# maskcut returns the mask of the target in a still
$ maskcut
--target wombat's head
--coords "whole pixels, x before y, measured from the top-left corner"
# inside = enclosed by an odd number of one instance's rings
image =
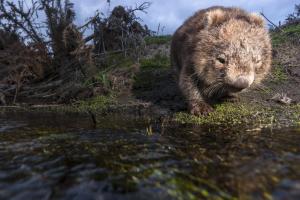
[[[196,51],[194,59],[195,67],[196,72],[208,88],[208,93],[214,94],[215,92],[226,93],[237,92],[249,87],[254,83],[259,83],[269,70],[271,61],[271,48],[269,36],[264,24],[264,20],[259,16],[255,14],[249,14],[239,9],[234,9],[230,12],[219,9],[215,9],[206,13],[205,29],[199,35],[199,42],[196,46]]]

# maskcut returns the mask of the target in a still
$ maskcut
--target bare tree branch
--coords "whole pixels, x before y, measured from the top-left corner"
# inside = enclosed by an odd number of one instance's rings
[[[271,24],[275,27],[282,32],[284,32],[280,27],[275,24],[269,19],[265,16],[263,12],[260,12],[261,15]]]
[[[79,30],[85,27],[86,27],[92,23],[94,23],[97,18],[99,17],[99,13],[98,13],[87,22],[83,25],[77,28],[79,29]]]
[[[38,9],[37,3],[36,1],[32,1],[32,7],[29,9],[24,8],[24,1],[18,1],[18,5],[12,2],[6,2],[6,4],[4,4],[4,0],[0,0],[0,12],[2,12],[1,18],[5,19],[6,20],[10,23],[12,24],[19,29],[20,29],[26,33],[28,37],[30,37],[33,41],[43,43],[43,40],[40,33],[37,32],[37,30],[33,16],[37,11]]]
[[[130,12],[133,12],[140,11],[144,13],[148,13],[145,11],[150,7],[152,3],[150,2],[143,2],[141,5],[137,6],[133,9],[130,9]]]

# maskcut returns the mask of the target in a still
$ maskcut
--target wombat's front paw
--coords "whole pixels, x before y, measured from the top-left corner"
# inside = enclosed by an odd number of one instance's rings
[[[222,98],[221,101],[223,102],[227,102],[232,103],[239,102],[240,101],[240,97],[234,94],[229,94],[229,95]]]
[[[189,106],[189,110],[191,114],[198,116],[203,115],[207,116],[210,112],[213,112],[213,108],[209,105],[203,102],[199,102],[197,103],[191,103]]]

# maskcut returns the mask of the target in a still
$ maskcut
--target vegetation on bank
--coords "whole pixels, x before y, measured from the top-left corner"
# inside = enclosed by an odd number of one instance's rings
[[[142,59],[140,62],[140,66],[141,70],[152,69],[163,69],[170,68],[170,58],[168,56],[164,56],[159,54],[157,54],[150,58],[148,58]]]
[[[299,40],[300,36],[300,24],[294,24],[292,25],[286,26],[279,30],[277,30],[271,31],[272,45],[275,47],[277,47],[286,42],[289,41],[294,42],[292,41]]]
[[[275,83],[280,84],[281,84],[288,80],[288,76],[284,68],[280,63],[275,63],[277,62],[273,61],[273,66],[271,74],[271,78],[270,80]]]
[[[201,116],[199,117],[193,116],[184,112],[180,112],[175,114],[175,121],[186,124],[208,125],[215,126],[233,127],[243,126],[266,127],[270,127],[285,126],[284,122],[279,119],[283,119],[289,121],[288,125],[299,125],[300,121],[300,105],[287,106],[283,106],[265,107],[260,104],[247,103],[249,104],[241,103],[226,103],[215,106],[215,111],[211,113],[207,116]]]
[[[294,12],[288,15],[286,19],[285,20],[284,24],[278,26],[274,26],[275,24],[270,25],[271,27],[271,31],[272,43],[274,47],[277,47],[284,43],[289,42],[299,42],[300,32],[300,4],[296,4],[294,8]]]
[[[75,100],[81,100],[100,95],[106,95],[102,92],[94,93],[94,87],[104,87],[98,79],[103,79],[108,71],[113,68],[117,69],[121,66],[130,66],[140,60],[145,50],[145,37],[155,34],[146,25],[142,25],[140,19],[136,16],[136,12],[144,12],[151,5],[148,1],[134,7],[115,6],[107,16],[102,13],[97,12],[84,24],[75,24],[75,18],[77,14],[74,8],[74,3],[69,0],[33,0],[29,6],[25,0],[18,1],[18,3],[0,0],[0,96],[5,98],[0,104],[12,105],[23,102],[26,98],[30,103],[33,99],[49,103],[69,103]],[[41,27],[40,16],[45,16],[45,21]],[[100,72],[104,74],[99,76]]]
[[[150,48],[163,48],[167,53],[169,51],[172,35],[157,36],[138,20],[134,13],[148,8],[149,4],[143,4],[133,9],[120,6],[113,9],[109,16],[101,17],[97,13],[84,25],[75,25],[74,18],[76,14],[70,1],[65,0],[55,1],[61,3],[56,3],[52,0],[41,1],[35,0],[43,5],[42,11],[47,12],[47,28],[51,42],[48,44],[38,28],[33,26],[29,31],[27,35],[23,36],[9,26],[19,22],[11,20],[7,22],[8,17],[14,13],[14,6],[19,9],[20,13],[26,12],[12,2],[0,8],[4,13],[0,19],[0,35],[8,37],[0,41],[0,64],[3,68],[0,75],[0,97],[5,95],[7,105],[17,105],[22,103],[22,97],[29,97],[29,104],[32,99],[37,98],[43,102],[54,104],[67,103],[63,106],[52,106],[45,108],[51,111],[70,112],[78,112],[83,113],[89,111],[99,114],[112,111],[112,107],[122,107],[124,103],[119,101],[119,97],[125,93],[132,98],[136,105],[146,102],[150,99],[134,99],[140,93],[150,93],[153,88],[158,88],[162,90],[166,86],[160,83],[160,78],[165,78],[170,72],[170,60],[169,56]],[[179,112],[175,109],[170,113],[172,120],[181,123],[188,123],[205,125],[216,125],[263,124],[272,125],[278,123],[283,116],[293,124],[299,123],[300,105],[276,106],[270,104],[272,109],[260,103],[256,104],[244,102],[234,104],[228,103],[215,106],[215,111],[207,117],[198,117],[192,116],[185,112]],[[272,42],[275,50],[285,44],[299,44],[300,32],[300,26],[297,15],[287,23],[278,29],[271,30]],[[269,82],[274,83],[278,86],[290,80],[286,64],[274,59],[272,72]],[[85,37],[83,29],[92,28],[93,35]],[[54,20],[55,13],[60,13],[61,17],[58,24]],[[14,66],[14,62],[7,59],[17,60],[26,64]],[[59,27],[60,32],[51,32],[51,27]],[[159,98],[150,103],[160,105],[156,101],[165,101]],[[38,14],[41,10],[33,7],[34,13]],[[34,18],[28,18],[29,22],[35,23]],[[263,91],[273,91],[267,86]],[[24,61],[25,52],[28,59]],[[29,23],[24,27],[32,27]],[[125,36],[123,29],[127,30]],[[22,31],[22,26],[17,28]],[[10,57],[4,57],[8,53]]]
[[[149,36],[145,38],[145,41],[147,45],[151,45],[155,44],[158,45],[162,45],[170,43],[172,38],[172,35],[163,35],[159,36]]]

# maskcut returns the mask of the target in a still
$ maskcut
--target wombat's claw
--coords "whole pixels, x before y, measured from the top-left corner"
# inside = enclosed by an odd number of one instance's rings
[[[201,103],[197,103],[191,104],[189,109],[191,114],[196,116],[200,116],[202,115],[206,116],[210,113],[213,112],[213,108],[209,105],[203,102],[199,102]]]

